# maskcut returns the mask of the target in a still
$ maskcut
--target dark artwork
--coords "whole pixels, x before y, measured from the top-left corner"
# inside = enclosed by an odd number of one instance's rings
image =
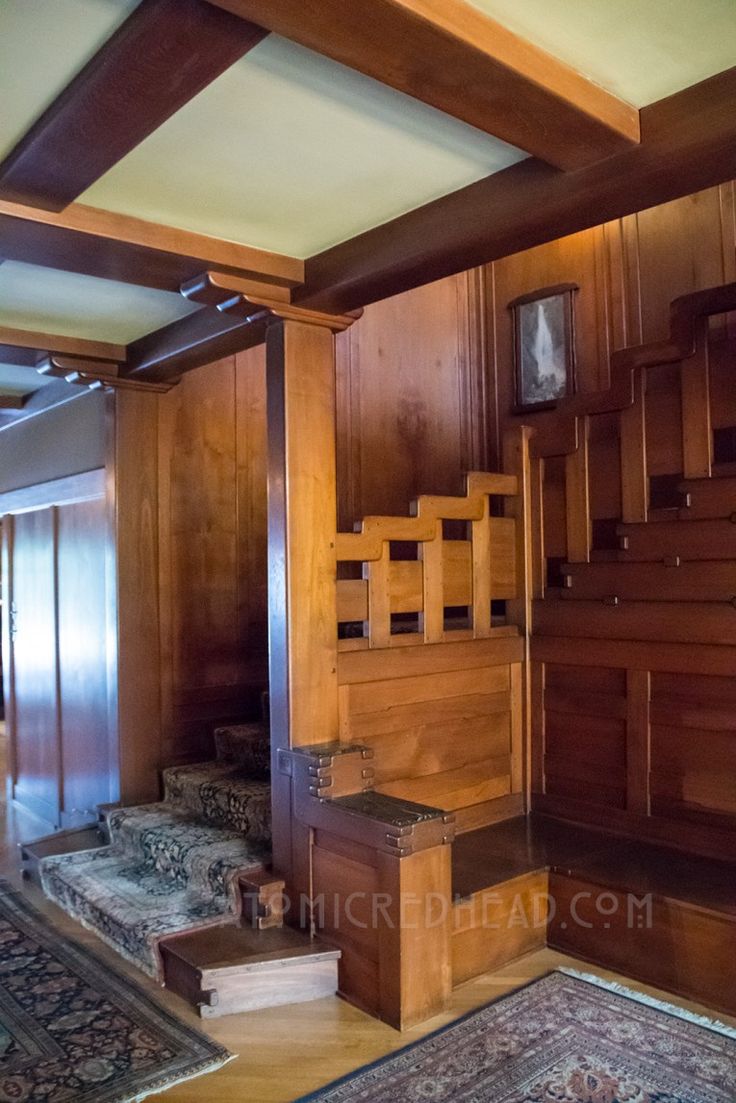
[[[540,293],[533,299],[528,296],[512,304],[515,318],[515,333],[517,406],[523,410],[551,405],[572,392],[573,349],[572,344],[572,289],[567,289],[549,294]]]

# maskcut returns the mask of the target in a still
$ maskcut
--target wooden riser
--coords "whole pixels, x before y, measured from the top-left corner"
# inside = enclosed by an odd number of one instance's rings
[[[675,566],[667,566],[662,563],[568,564],[562,570],[568,580],[568,587],[560,591],[562,599],[605,600],[615,596],[623,601],[648,601],[721,602],[731,603],[736,593],[736,561],[712,561],[707,563],[681,562]]]
[[[520,876],[475,894],[455,904],[453,909],[452,966],[453,986],[477,976],[496,969],[528,952],[544,947],[546,943],[548,875],[546,870]]]
[[[310,939],[307,935],[290,929],[274,929],[260,930],[247,927],[222,926],[167,939],[161,945],[166,986],[196,1007],[203,1018],[211,1018],[263,1008],[310,1001],[335,994],[338,983],[337,969],[340,951]]]
[[[683,560],[717,560],[736,559],[736,524],[726,520],[696,520],[685,522],[679,520],[671,521],[619,525],[618,530],[622,545],[618,558],[621,562],[636,561],[655,561],[678,556]]]
[[[694,998],[717,1010],[732,1014],[736,1013],[736,918],[683,902],[653,895],[651,903],[651,926],[647,927],[647,909],[634,901],[642,900],[641,892],[630,894],[585,880],[552,874],[550,878],[550,895],[557,905],[549,927],[548,944],[552,947],[687,997]],[[601,893],[605,893],[605,901],[600,900],[606,915],[595,905]]]
[[[729,604],[690,602],[643,601],[623,602],[617,606],[591,601],[557,600],[534,601],[534,629],[536,636],[583,637],[605,640],[633,640],[667,643],[700,643],[733,646],[736,642],[736,608]]]
[[[680,487],[683,493],[689,497],[689,505],[679,511],[679,518],[687,520],[729,518],[736,510],[736,478],[727,477],[693,480],[685,480]]]

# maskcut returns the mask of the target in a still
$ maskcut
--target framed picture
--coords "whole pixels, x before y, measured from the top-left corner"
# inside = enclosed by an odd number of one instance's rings
[[[576,284],[564,284],[538,290],[515,299],[509,305],[513,315],[516,398],[515,412],[524,412],[551,408],[561,399],[575,392],[575,362],[573,297],[578,288]]]

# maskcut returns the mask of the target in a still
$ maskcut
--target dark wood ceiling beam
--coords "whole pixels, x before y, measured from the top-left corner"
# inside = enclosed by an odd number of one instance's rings
[[[41,116],[0,165],[0,197],[59,211],[69,204],[185,104],[258,43],[268,32],[200,0],[144,0]]]
[[[262,343],[265,338],[265,321],[252,322],[246,318],[224,314],[213,308],[205,308],[144,337],[128,345],[126,365],[123,374],[126,378],[161,383],[176,382],[183,373]]]
[[[639,111],[462,0],[375,0],[362,4],[328,0],[305,4],[303,0],[210,0],[220,8],[243,17],[359,71],[565,170],[575,170],[624,150],[639,141]]]
[[[74,203],[61,213],[53,213],[0,199],[0,257],[153,288],[178,292],[181,284],[210,268],[282,287],[294,287],[304,281],[304,262],[298,259],[220,239]]]
[[[535,159],[529,159],[347,241],[307,261],[305,286],[294,294],[294,302],[324,311],[345,311],[534,246],[735,178],[736,172],[736,66],[642,110],[642,143],[607,161],[574,174],[564,174]]]

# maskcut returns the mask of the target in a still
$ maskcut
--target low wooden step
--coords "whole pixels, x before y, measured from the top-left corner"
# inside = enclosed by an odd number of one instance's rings
[[[736,512],[736,476],[685,480],[679,485],[688,502],[679,512],[680,518],[690,520],[728,518]]]
[[[105,840],[99,826],[92,824],[60,831],[19,844],[22,875],[40,886],[39,863],[42,858],[97,848],[105,845]]]
[[[310,1001],[336,993],[339,951],[290,928],[258,930],[246,927],[221,926],[163,940],[160,947],[164,968],[165,985],[196,1007],[203,1018],[211,1018],[263,1008]]]
[[[609,600],[615,596],[621,601],[640,601],[733,602],[736,597],[736,561],[685,562],[675,559],[668,562],[649,562],[578,564],[566,564],[561,570],[569,585],[560,592],[563,600]]]
[[[620,524],[618,531],[621,542],[619,561],[654,561],[677,557],[687,561],[702,561],[736,559],[736,515],[733,522],[724,519],[663,521],[651,523]]]

